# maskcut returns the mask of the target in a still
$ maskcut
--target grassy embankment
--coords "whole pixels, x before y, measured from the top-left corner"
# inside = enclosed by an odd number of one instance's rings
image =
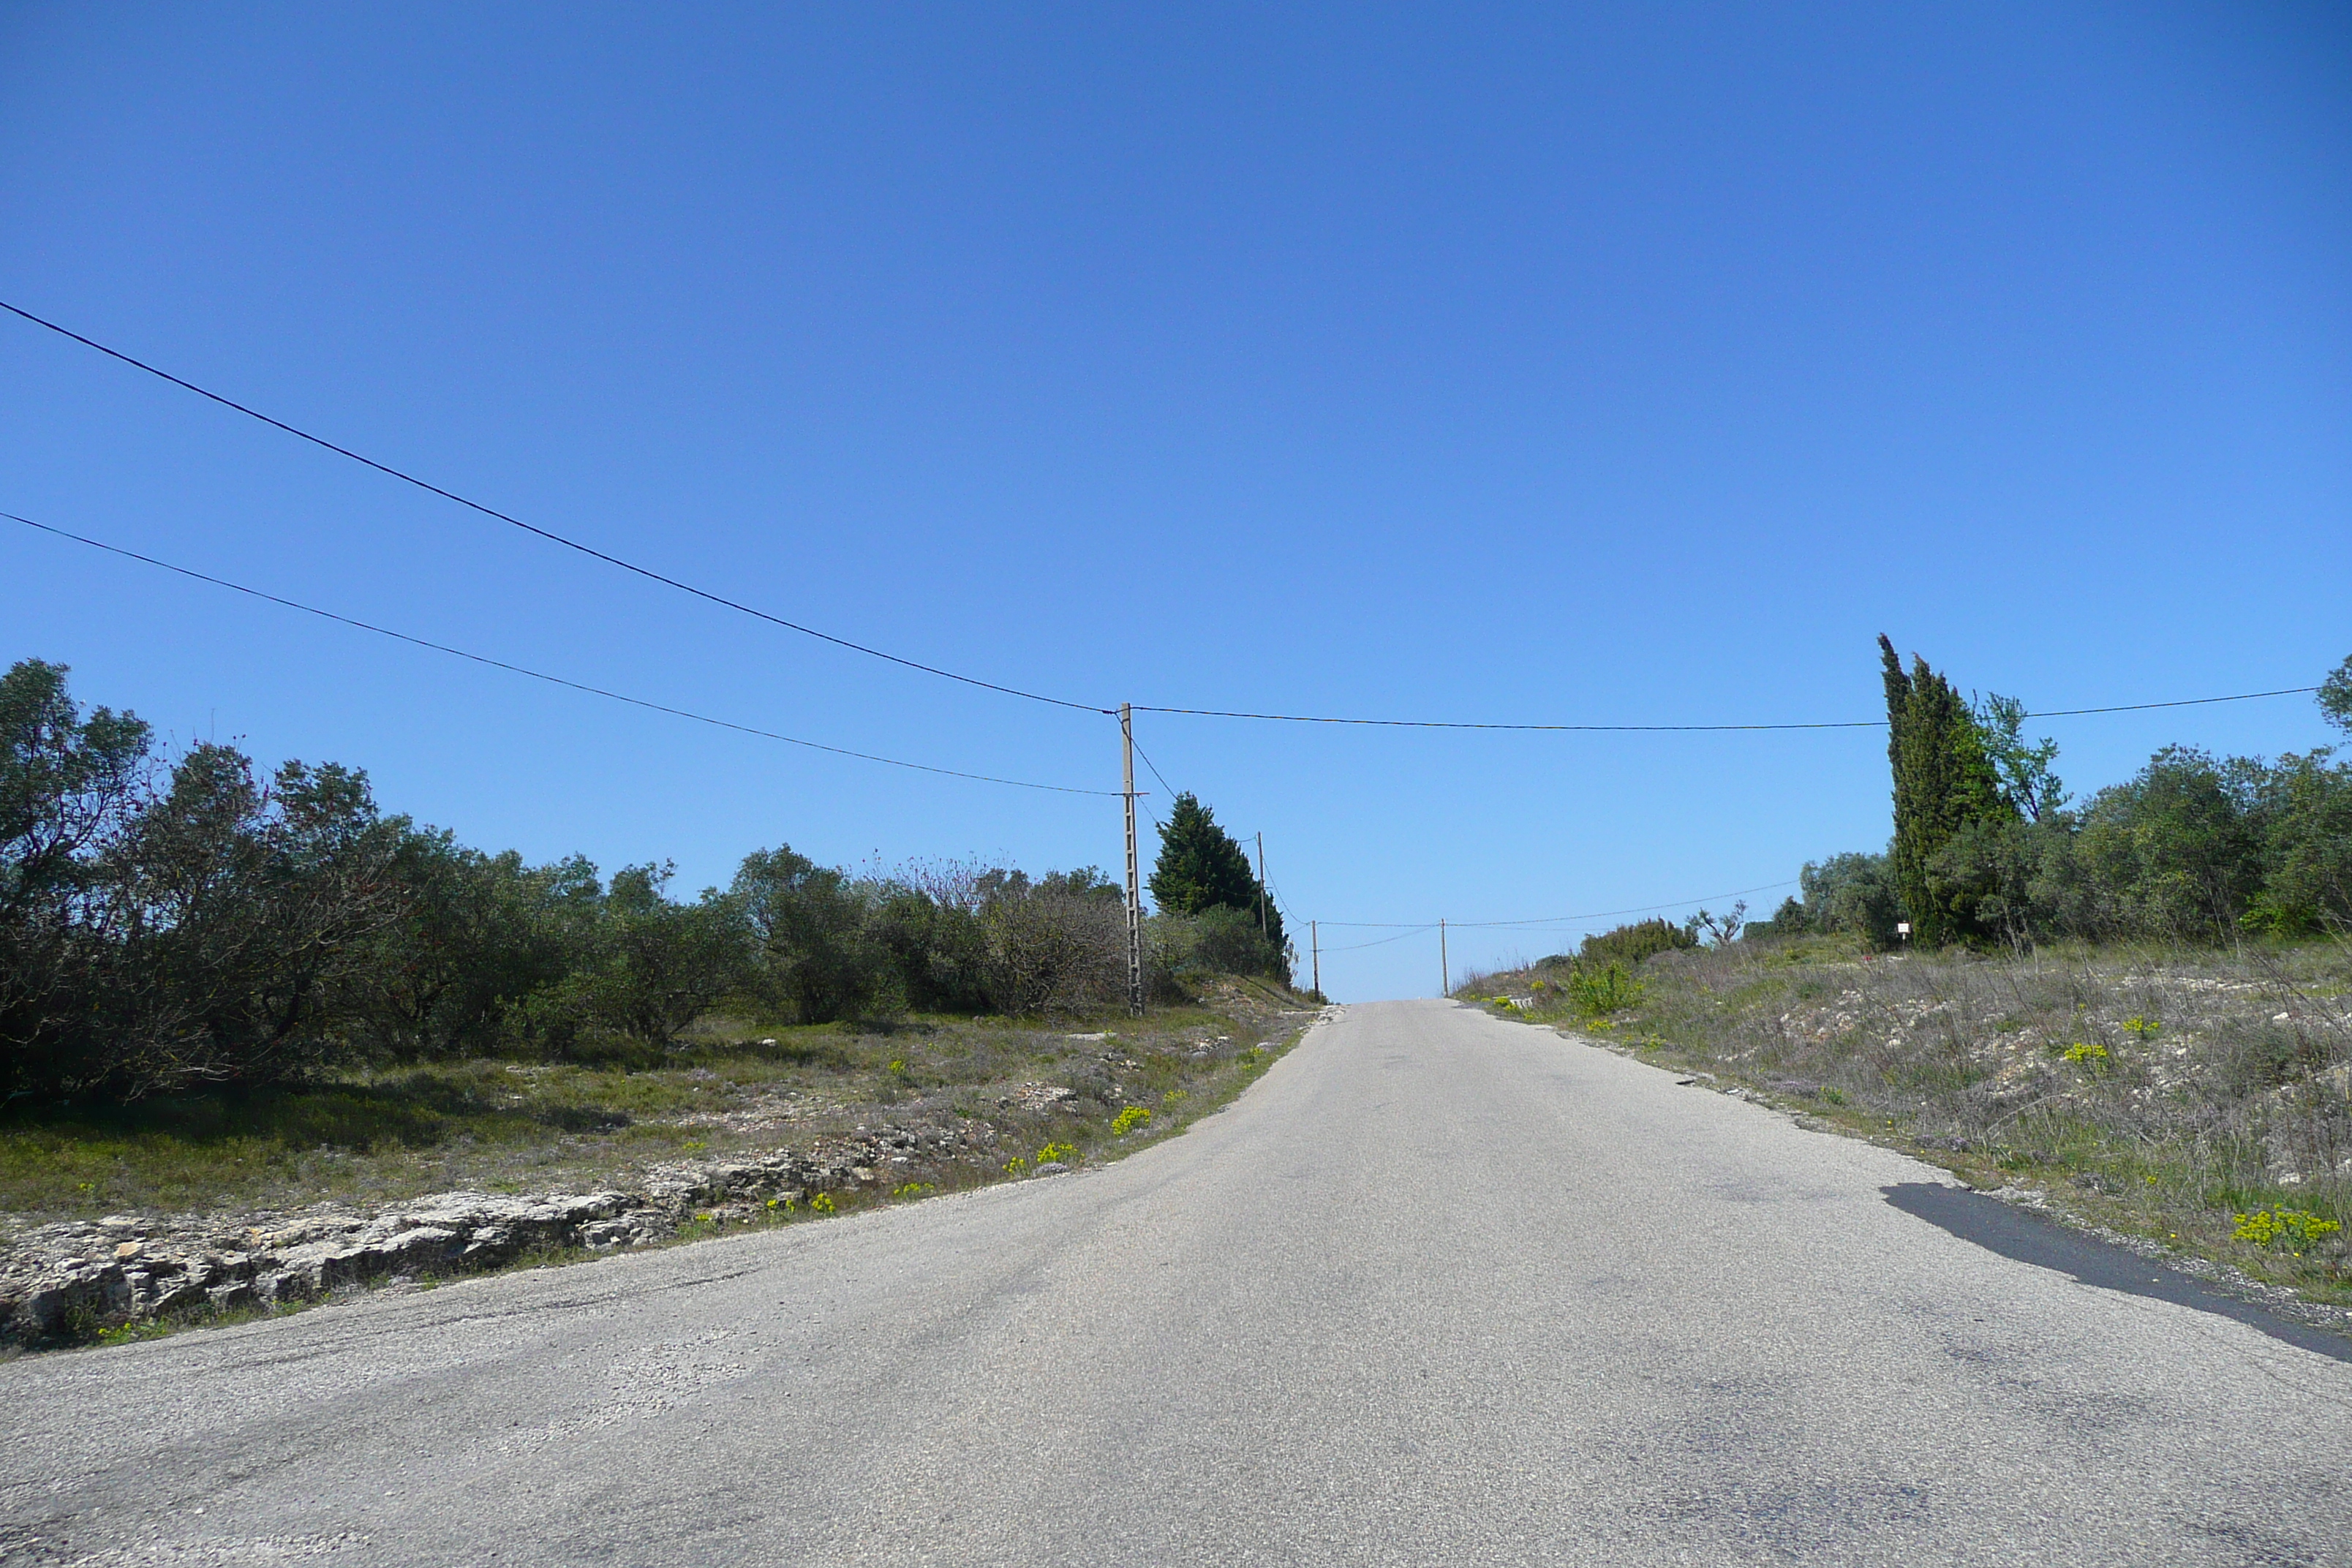
[[[1572,1028],[1666,1068],[1710,1073],[1827,1126],[1902,1148],[1980,1188],[2037,1188],[2064,1215],[2237,1268],[2317,1301],[2352,1307],[2352,951],[2335,943],[2247,945],[2231,952],[2148,947],[2053,949],[2017,958],[1971,952],[1871,956],[1843,938],[1767,939],[1657,956],[1637,966],[1632,994],[1576,1001],[1565,966],[1478,976],[1455,994],[1477,1001],[1506,994],[1533,1002],[1495,1011]]]
[[[13,1226],[114,1214],[280,1210],[331,1201],[362,1207],[453,1188],[508,1193],[597,1190],[663,1162],[715,1160],[789,1147],[803,1152],[889,1129],[953,1133],[918,1139],[876,1190],[838,1194],[838,1205],[970,1187],[1006,1177],[1008,1163],[1064,1144],[1081,1161],[1112,1157],[1171,1132],[1230,1100],[1297,1037],[1310,1003],[1260,981],[1226,981],[1202,1005],[1090,1021],[929,1017],[794,1028],[743,1018],[707,1017],[667,1053],[597,1066],[482,1058],[379,1071],[354,1070],[250,1093],[215,1092],[121,1105],[56,1108],[0,1118],[0,1211]]]

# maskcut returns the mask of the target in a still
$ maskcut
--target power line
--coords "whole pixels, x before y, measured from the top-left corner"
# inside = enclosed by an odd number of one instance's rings
[[[1320,950],[1326,954],[1361,950],[1406,939],[1412,936],[1433,931],[1438,929],[1435,921],[1427,925],[1415,927],[1400,931],[1394,935],[1375,939],[1371,941],[1338,947],[1325,947]],[[1326,923],[1339,924],[1343,922],[1320,921]]]
[[[1508,731],[1675,733],[1819,731],[1885,728],[1886,720],[1761,723],[1684,724],[1598,724],[1466,721],[1359,718],[1164,707],[1135,703],[1134,711],[1318,725]],[[2241,694],[2027,713],[2022,718],[2038,719],[2116,713],[2248,700],[2315,692],[2319,687],[2308,686]]]
[[[1168,791],[1171,800],[1176,793],[1139,744],[1135,747],[1138,755],[1141,757],[1156,780],[1161,784],[1164,790]]]
[[[438,497],[608,564],[698,598],[766,622],[867,656],[981,689],[1075,710],[1109,714],[1113,710],[1017,689],[922,663],[799,624],[657,572],[490,507],[216,393],[2,300],[0,309],[247,416]]]
[[[805,748],[915,771],[974,781],[1054,792],[1117,798],[1121,792],[1021,781],[912,763],[808,741],[609,690],[346,616],[11,513],[0,512],[0,518],[99,550],[354,628],[588,694],[720,728]]]
[[[682,581],[488,506],[260,411],[0,299],[0,310],[248,417],[436,496],[610,565],[708,602],[848,650],[970,686],[1072,710],[1114,716],[1118,710],[1024,689],[945,669],[803,625]],[[1686,724],[1579,724],[1382,719],[1216,710],[1133,704],[1133,711],[1278,722],[1342,726],[1506,731],[1611,733],[1764,732],[1885,728],[1885,720],[1763,723]],[[2320,689],[2308,686],[2243,694],[2057,710],[2023,715],[2037,719],[2138,711],[2306,694]]]
[[[1489,929],[1539,926],[1659,911],[1798,885],[1794,879],[1717,894],[1633,908],[1529,919],[1473,922],[1450,921],[1446,924],[1456,929]],[[1319,923],[1356,929],[1405,929],[1412,931],[1436,929],[1435,922],[1408,926],[1406,922],[1370,922],[1323,920]]]

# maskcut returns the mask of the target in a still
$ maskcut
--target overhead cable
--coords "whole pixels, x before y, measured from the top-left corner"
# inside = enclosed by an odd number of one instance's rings
[[[1167,707],[1134,703],[1134,711],[1319,725],[1507,731],[1668,733],[1823,731],[1886,728],[1887,720],[1757,723],[1680,724],[1627,724],[1500,722],[1340,717]],[[2239,701],[2315,692],[2319,687],[2309,686],[2222,696],[2027,713],[2022,718],[2040,719],[2115,713]]]
[[[1118,797],[1122,792],[1022,781],[904,761],[801,739],[604,689],[365,622],[226,580],[16,514],[0,512],[0,518],[99,550],[352,627],[525,677],[637,707],[750,735],[842,756],[950,777],[1057,793]]]
[[[608,564],[698,598],[811,637],[867,656],[971,686],[1040,702],[1090,712],[1111,713],[1113,710],[1007,686],[929,665],[808,626],[709,591],[530,522],[362,454],[192,382],[2,300],[0,309],[259,422],[438,497]]]
[[[1712,895],[1633,908],[1518,920],[1475,921],[1446,921],[1449,929],[1489,929],[1549,925],[1677,909],[1798,885],[1796,879]],[[1406,922],[1365,922],[1325,920],[1319,923],[1349,928],[1377,929],[1435,930],[1437,922],[1410,925]]]
[[[1365,949],[1402,940],[1414,935],[1435,931],[1439,929],[1435,921],[1426,925],[1402,931],[1393,935],[1361,942],[1335,947],[1322,947],[1319,951],[1325,955]],[[1339,924],[1347,922],[1321,921],[1325,924]]]
[[[437,497],[649,581],[791,631],[898,666],[977,688],[1062,708],[1112,716],[1118,710],[1001,684],[900,656],[791,620],[688,583],[505,512],[258,410],[1,299],[0,310],[248,417]],[[1715,724],[1591,724],[1415,720],[1316,715],[1132,704],[1133,711],[1317,725],[1477,731],[1602,733],[1682,733],[1789,731],[1885,728],[1886,720]],[[2023,716],[2037,719],[2126,712],[2307,694],[2319,689],[2308,686],[2225,696],[2055,710]]]

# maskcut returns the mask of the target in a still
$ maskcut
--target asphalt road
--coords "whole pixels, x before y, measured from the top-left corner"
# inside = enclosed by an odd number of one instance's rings
[[[2194,1306],[2109,1288],[1979,1245],[1932,1221],[1934,1171],[1555,1036],[1433,1002],[1360,1005],[1319,1029],[1234,1108],[1118,1164],[828,1223],[335,1306],[284,1320],[0,1365],[0,1562],[451,1563],[2352,1563],[2352,1363]]]

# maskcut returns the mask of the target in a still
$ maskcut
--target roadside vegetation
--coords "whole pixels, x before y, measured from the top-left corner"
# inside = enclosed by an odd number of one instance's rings
[[[934,862],[862,875],[818,865],[783,845],[748,855],[728,886],[677,897],[667,864],[601,869],[578,856],[543,866],[462,846],[452,833],[378,811],[364,772],[289,762],[265,779],[236,748],[204,742],[165,758],[136,716],[78,705],[59,667],[28,659],[0,676],[0,1213],[31,1221],[140,1210],[383,1202],[456,1186],[511,1193],[591,1186],[617,1171],[776,1146],[880,1138],[884,1127],[928,1130],[881,1158],[903,1187],[933,1191],[995,1176],[1049,1144],[1091,1153],[1166,1132],[1222,1100],[1288,1039],[1312,1004],[1292,992],[1280,913],[1205,805],[1179,799],[1151,882],[1160,908],[1146,922],[1149,1015],[1130,1019],[1122,890],[1093,868],[1041,875],[970,862]]]
[[[1030,1020],[934,1016],[799,1026],[714,1015],[684,1032],[657,1061],[587,1063],[495,1058],[352,1068],[295,1082],[85,1105],[0,1124],[0,1209],[21,1225],[127,1213],[287,1212],[326,1202],[363,1209],[446,1190],[513,1194],[591,1191],[665,1163],[716,1164],[783,1147],[874,1173],[834,1195],[835,1205],[882,1198],[905,1186],[949,1192],[1019,1173],[1048,1144],[1070,1149],[1072,1161],[1101,1158],[1175,1130],[1224,1103],[1290,1045],[1313,1008],[1273,982],[1208,982],[1198,1003],[1095,1019]]]
[[[1472,977],[1455,994],[1514,1016],[1567,1026],[1658,1062],[1790,1107],[1820,1123],[1905,1146],[1987,1189],[2034,1190],[2060,1212],[2342,1306],[2352,1299],[2352,770],[2326,749],[2266,760],[2166,748],[2137,774],[2073,808],[2053,771],[2055,745],[2021,738],[2021,705],[2005,697],[1969,703],[1921,660],[1906,671],[1882,638],[1892,731],[1895,837],[1884,854],[1843,853],[1803,868],[1801,889],[1765,921],[1747,922],[1744,910],[1618,928],[1523,969]],[[2332,722],[2352,732],[2352,658],[2323,685],[2318,700]]]

